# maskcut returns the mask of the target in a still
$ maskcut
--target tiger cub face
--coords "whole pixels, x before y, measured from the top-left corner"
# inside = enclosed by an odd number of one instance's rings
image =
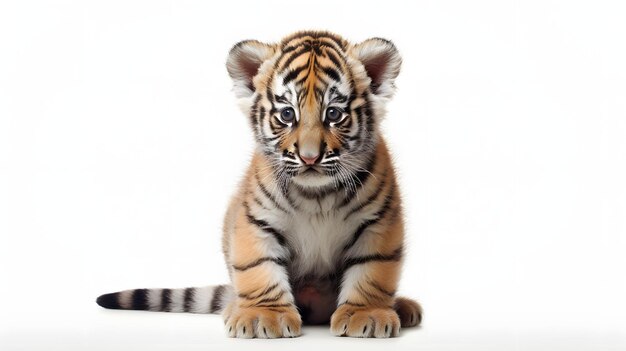
[[[234,82],[234,90],[243,111],[249,116],[257,145],[266,156],[274,170],[279,186],[284,187],[294,184],[301,191],[318,192],[333,188],[355,188],[359,179],[359,173],[368,168],[378,137],[378,123],[384,113],[384,103],[393,95],[394,81],[400,71],[401,59],[394,45],[387,40],[375,38],[367,40],[359,44],[351,44],[338,36],[327,32],[300,32],[284,39],[279,44],[267,44],[252,40],[240,42],[231,49],[227,63],[228,71]]]

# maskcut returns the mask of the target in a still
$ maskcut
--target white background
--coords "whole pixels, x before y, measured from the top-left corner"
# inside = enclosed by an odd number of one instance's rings
[[[626,348],[626,25],[623,1],[375,1],[244,2],[148,1],[55,2],[1,1],[0,7],[0,350],[224,349],[229,348],[287,349],[328,348],[451,350],[475,349],[488,350],[605,350]],[[418,298],[425,307],[424,325],[393,340],[358,340],[331,337],[326,327],[306,327],[302,338],[290,340],[227,340],[219,316],[106,311],[93,302],[100,293],[135,287],[180,287],[228,282],[220,247],[222,215],[251,154],[252,141],[247,119],[237,110],[224,64],[228,50],[236,41],[252,38],[273,42],[296,29],[328,29],[356,42],[376,35],[394,40],[405,60],[383,129],[395,157],[406,206],[408,251],[400,293]]]

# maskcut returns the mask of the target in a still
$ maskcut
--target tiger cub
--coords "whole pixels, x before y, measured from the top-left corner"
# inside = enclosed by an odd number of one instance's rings
[[[179,289],[144,289],[128,290],[100,296],[96,303],[106,308],[205,313],[222,313],[228,336],[242,338],[275,338],[300,336],[302,323],[319,324],[330,322],[331,334],[338,336],[383,338],[397,336],[401,327],[417,326],[421,320],[421,307],[413,300],[396,296],[402,261],[404,232],[401,200],[389,152],[379,129],[385,104],[394,94],[394,80],[400,71],[401,59],[395,46],[388,40],[375,38],[353,45],[334,33],[306,31],[290,35],[277,44],[267,44],[253,40],[242,41],[234,46],[228,55],[227,66],[240,106],[248,117],[256,140],[256,149],[239,189],[229,205],[224,222],[223,249],[232,285]]]

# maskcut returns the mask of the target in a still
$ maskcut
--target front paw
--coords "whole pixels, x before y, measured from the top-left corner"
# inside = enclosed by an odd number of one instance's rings
[[[371,307],[367,306],[363,307],[344,304],[339,307],[334,313],[331,318],[331,333],[336,336],[367,337],[385,338],[398,336],[400,328],[400,321],[398,316],[394,309],[385,307]]]
[[[270,338],[295,337],[301,335],[301,318],[296,308],[292,306],[286,307],[251,307],[229,306],[224,312],[225,327],[229,337],[246,338]]]

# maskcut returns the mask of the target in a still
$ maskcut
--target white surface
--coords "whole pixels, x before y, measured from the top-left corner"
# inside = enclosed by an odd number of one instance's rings
[[[617,350],[626,348],[626,115],[626,21],[623,1],[443,1],[402,3],[318,1],[314,5],[272,1],[261,4],[197,1],[42,2],[8,1],[0,2],[0,350],[220,349],[254,347],[261,350],[357,347],[362,349],[485,350]],[[223,212],[249,157],[252,137],[245,118],[236,109],[224,63],[229,46],[247,37],[271,41],[300,28],[330,29],[355,42],[375,35],[395,40],[405,63],[384,126],[400,172],[408,222],[408,255],[400,292],[421,300],[426,311],[423,329],[406,331],[395,340],[357,340],[331,337],[326,328],[304,328],[304,337],[292,340],[232,340],[224,337],[219,317],[100,310],[93,301],[99,293],[134,287],[177,287],[227,282],[220,250],[220,229]]]

